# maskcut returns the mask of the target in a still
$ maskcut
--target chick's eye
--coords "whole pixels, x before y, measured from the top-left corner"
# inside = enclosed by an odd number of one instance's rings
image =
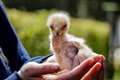
[[[54,28],[53,25],[50,25],[50,27],[53,31]]]
[[[65,24],[62,26],[62,30],[66,28],[67,26],[67,24]]]

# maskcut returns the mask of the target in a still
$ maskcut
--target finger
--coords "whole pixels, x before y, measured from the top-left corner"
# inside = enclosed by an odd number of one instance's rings
[[[58,75],[50,74],[46,74],[48,75],[44,75],[36,77],[31,77],[28,79],[26,80],[59,80],[55,77]]]
[[[99,80],[104,80],[104,65],[105,57],[102,55],[98,55],[93,57],[95,61],[96,62],[100,62],[102,66],[100,72],[97,74],[96,79]]]
[[[86,74],[89,70],[94,64],[94,59],[90,58],[88,59],[87,59],[80,64],[80,65],[76,67],[71,71],[67,73],[64,73],[58,76],[57,75],[58,80],[77,80],[81,79],[84,74],[85,76],[85,72]]]
[[[98,80],[104,80],[104,71],[105,67],[104,69],[104,63],[103,63],[101,68],[100,73],[99,72],[96,78]]]
[[[97,55],[92,58],[96,61],[94,62],[99,62],[103,64],[104,60],[105,62],[105,57],[102,55]]]
[[[31,77],[28,79],[26,80],[46,80],[41,77]]]
[[[59,71],[59,65],[54,63],[47,63],[39,64],[34,62],[30,62],[29,65],[28,63],[25,69],[26,71],[25,72],[31,75],[28,76],[39,76],[45,74],[54,73],[58,71]]]
[[[101,67],[101,63],[97,62],[88,72],[84,75],[84,78],[83,76],[81,80],[93,80],[99,71],[100,71]]]
[[[93,65],[96,65],[94,64],[100,60],[98,59],[102,59],[101,58],[100,56],[94,56],[96,57],[89,58],[84,61],[78,66],[71,71],[66,73],[63,73],[59,75],[56,75],[46,76],[46,79],[50,80],[48,79],[53,80],[78,80],[82,78],[90,69],[90,67],[91,69]]]
[[[49,75],[44,75],[41,77],[45,80],[64,80],[62,79],[58,79],[57,76],[58,75],[52,74],[47,74]],[[65,80],[66,80],[66,79],[65,78]]]
[[[36,72],[37,72],[42,75],[45,74],[55,73],[56,72],[60,70],[59,65],[54,63],[42,63],[44,64],[39,64],[34,68]]]
[[[77,72],[75,72],[75,74],[73,73],[74,75],[79,74],[81,72],[81,77],[83,77],[84,74],[87,73],[87,71],[89,71],[90,68],[95,64],[98,62],[99,62],[103,64],[104,61],[105,59],[103,55],[97,55],[90,58],[89,58],[82,62],[79,67],[80,69]],[[77,69],[77,67],[76,68]],[[81,71],[79,72],[79,71]],[[91,63],[90,62],[91,62]],[[90,65],[89,65],[90,64]],[[75,70],[75,69],[74,69]]]

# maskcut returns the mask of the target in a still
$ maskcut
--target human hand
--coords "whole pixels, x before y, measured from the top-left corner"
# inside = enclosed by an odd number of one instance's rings
[[[102,67],[101,65],[101,70],[99,71],[95,77],[95,80],[104,80],[104,68],[105,64],[104,66],[105,59],[106,58],[102,55],[94,53],[90,54],[86,53],[80,53],[76,55],[74,59],[74,63],[73,61],[74,64],[73,65],[75,66],[79,64],[86,59],[92,57],[96,60],[95,61],[99,62],[100,64],[101,62]],[[95,56],[99,56],[96,58],[94,58]]]
[[[91,68],[89,71],[90,73],[86,73],[83,78],[82,80],[93,80],[93,78],[96,80],[104,80],[104,65],[105,57],[102,55],[97,55],[93,57],[95,61],[95,62],[99,62],[101,65],[101,69],[96,73],[94,73],[94,69],[96,68]],[[91,73],[91,71],[93,71],[94,75],[94,77],[92,76],[93,77],[89,76]],[[96,74],[96,75],[95,76],[95,74]]]
[[[45,80],[93,80],[98,74],[96,73],[99,73],[102,67],[102,64],[98,61],[103,60],[104,60],[104,57],[100,56],[95,56],[91,58],[89,58],[85,60],[79,65],[75,67],[75,68],[70,71],[55,75],[52,75],[45,77]]]
[[[93,80],[89,78],[94,78],[92,77],[96,76],[97,72],[99,72],[101,68],[102,65],[97,61],[95,60],[98,59],[99,61],[99,57],[97,55],[96,57],[87,59],[84,61],[79,65],[72,70],[68,72],[63,73],[56,75],[52,74],[53,73],[57,72],[59,70],[59,66],[57,64],[45,63],[39,64],[34,62],[30,62],[26,64],[22,67],[18,73],[20,77],[24,80],[81,80],[79,79],[86,80]],[[47,74],[51,74],[50,76],[43,76]]]
[[[58,70],[59,72],[59,65],[55,63],[54,64],[52,63],[41,63],[41,64],[34,62],[28,62],[28,63],[22,66],[22,67],[18,72],[18,74],[22,80],[34,80],[35,79],[36,80],[38,77],[39,80],[43,80],[42,77],[42,75],[53,73],[57,72]]]

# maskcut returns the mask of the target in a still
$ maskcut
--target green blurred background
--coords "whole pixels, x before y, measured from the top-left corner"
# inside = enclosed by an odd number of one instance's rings
[[[17,31],[17,32],[24,44],[24,45],[27,49],[29,53],[31,53],[32,56],[40,55],[44,55],[48,53],[49,53],[49,39],[48,41],[49,30],[47,26],[46,25],[47,18],[50,13],[57,12],[54,10],[51,11],[43,10],[32,12],[21,11],[14,9],[8,9],[8,12],[10,20],[13,25]],[[93,48],[94,51],[98,53],[107,54],[108,48],[107,50],[108,42],[109,27],[107,23],[102,21],[98,21],[93,19],[83,19],[75,18],[71,17],[71,25],[69,33],[76,35],[76,36],[85,38],[85,39],[89,46]]]
[[[106,8],[104,4],[107,0],[90,0],[92,1],[86,0],[76,0],[72,1],[66,0],[24,0],[3,0],[7,8],[8,15],[9,19],[16,31],[18,35],[23,43],[25,47],[28,51],[32,57],[42,55],[48,55],[49,52],[50,54],[49,46],[49,42],[48,38],[49,32],[48,28],[46,25],[47,18],[49,14],[59,11],[66,11],[70,14],[71,20],[71,26],[69,32],[70,33],[74,35],[79,37],[83,37],[86,41],[86,42],[96,53],[105,55],[106,57],[107,58],[109,54],[109,43],[111,27],[107,20],[107,13]],[[117,69],[114,76],[114,80],[119,80],[120,78],[120,70],[118,69]],[[114,6],[116,5],[113,5],[111,10],[118,9]],[[111,7],[107,7],[107,9],[108,11]],[[105,79],[108,80],[113,80],[111,79]],[[119,0],[116,0],[116,2],[118,1],[119,3]]]

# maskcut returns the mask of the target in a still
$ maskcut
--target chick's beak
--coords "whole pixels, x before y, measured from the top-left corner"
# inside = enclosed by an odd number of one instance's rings
[[[55,31],[59,31],[59,27],[55,27]]]
[[[56,24],[54,26],[55,31],[59,31],[61,26]]]

